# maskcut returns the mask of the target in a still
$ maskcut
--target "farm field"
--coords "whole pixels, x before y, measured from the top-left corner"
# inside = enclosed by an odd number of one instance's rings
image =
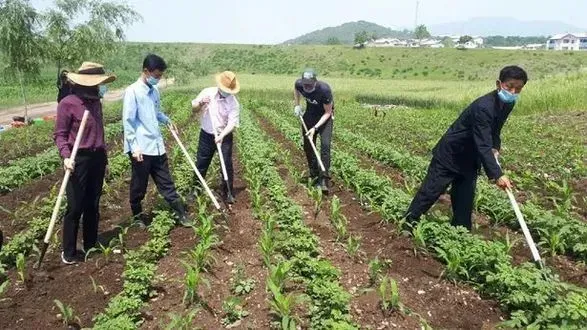
[[[452,329],[537,328],[583,329],[587,327],[587,84],[586,55],[540,52],[372,49],[357,51],[343,47],[147,44],[148,48],[166,58],[176,84],[162,91],[164,109],[178,125],[182,141],[194,157],[198,143],[199,119],[192,113],[190,102],[201,89],[213,83],[212,72],[228,68],[237,72],[242,88],[238,98],[243,108],[235,142],[235,187],[237,201],[230,214],[218,214],[204,194],[188,205],[194,228],[175,227],[169,210],[151,184],[146,206],[153,222],[146,231],[131,225],[128,202],[130,162],[122,147],[121,103],[110,103],[105,109],[109,164],[101,206],[100,249],[78,266],[63,266],[59,260],[60,230],[55,235],[41,271],[33,269],[63,173],[52,139],[52,123],[0,132],[0,227],[6,236],[0,256],[0,329],[62,329],[64,321],[95,329],[297,329]],[[467,103],[493,89],[498,69],[505,64],[519,64],[527,69],[531,79],[503,130],[503,166],[514,182],[516,195],[547,268],[539,271],[534,265],[506,195],[481,176],[478,183],[472,233],[449,226],[450,198],[446,195],[412,231],[403,231],[402,216],[424,176],[433,146]],[[293,115],[292,87],[298,71],[311,65],[333,89],[336,106],[332,155],[333,188],[327,196],[308,185],[299,123]],[[191,189],[195,175],[168,131],[164,129],[172,173],[180,193],[185,197]],[[117,89],[135,80],[137,69],[127,66],[143,56],[144,44],[130,44],[105,63],[121,77]],[[214,162],[207,178],[212,188],[219,191],[218,162]],[[54,85],[41,83],[35,100],[41,101]],[[1,93],[0,107],[14,106],[13,98]],[[0,93],[13,87],[0,84]]]

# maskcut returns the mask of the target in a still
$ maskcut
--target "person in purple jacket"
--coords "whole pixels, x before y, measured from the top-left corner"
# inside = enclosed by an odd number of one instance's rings
[[[107,163],[107,159],[101,99],[105,95],[107,89],[105,84],[113,82],[117,77],[106,73],[102,65],[85,61],[76,73],[67,73],[67,78],[72,86],[72,93],[61,100],[58,105],[56,122],[54,130],[54,139],[65,168],[73,171],[66,188],[67,198],[67,206],[63,221],[62,248],[61,259],[64,264],[74,264],[83,257],[77,249],[77,236],[80,220],[83,214],[83,253],[95,247],[98,235],[99,205]],[[76,157],[71,160],[71,153],[85,109],[89,110],[89,114]]]

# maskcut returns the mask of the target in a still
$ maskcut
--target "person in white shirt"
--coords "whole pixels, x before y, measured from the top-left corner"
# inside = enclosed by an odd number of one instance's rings
[[[240,105],[235,95],[240,91],[240,84],[233,72],[225,71],[216,75],[216,80],[217,86],[204,89],[199,94],[192,102],[192,108],[196,111],[201,111],[201,132],[200,132],[196,166],[204,178],[217,148],[215,144],[221,144],[222,156],[225,163],[228,179],[227,186],[223,185],[222,193],[227,203],[232,204],[236,201],[232,193],[233,189],[234,174],[232,160],[233,134],[233,130],[239,126]]]

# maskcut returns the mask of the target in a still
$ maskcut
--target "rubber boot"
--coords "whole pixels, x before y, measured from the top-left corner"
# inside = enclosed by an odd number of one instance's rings
[[[185,227],[191,227],[192,223],[188,218],[186,214],[185,207],[181,199],[178,199],[173,202],[169,204],[173,210],[174,211],[177,223],[178,223]]]

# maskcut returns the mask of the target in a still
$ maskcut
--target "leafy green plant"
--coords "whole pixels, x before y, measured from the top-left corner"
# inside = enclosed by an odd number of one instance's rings
[[[10,284],[10,282],[9,280],[5,280],[1,285],[0,283],[0,298],[8,288]]]
[[[231,279],[231,293],[238,295],[242,295],[250,293],[255,287],[255,283],[254,279],[250,278],[246,278],[243,264],[239,264],[232,272],[233,276]]]
[[[227,326],[232,324],[244,318],[250,314],[243,308],[241,299],[234,297],[230,297],[224,301],[222,307],[225,314],[224,318],[221,321],[223,325]]]
[[[56,305],[60,312],[61,320],[62,321],[64,325],[68,326],[72,325],[74,321],[80,322],[80,321],[79,317],[75,316],[74,310],[71,306],[63,304],[62,302],[58,300],[54,300],[55,305]]]
[[[268,267],[271,265],[271,257],[273,254],[275,247],[275,245],[272,232],[264,231],[263,230],[261,237],[260,243],[260,247],[262,254],[263,260],[265,265]]]
[[[213,234],[206,237],[201,237],[200,242],[189,253],[190,257],[191,257],[194,264],[201,268],[200,270],[208,271],[212,268],[210,267],[217,261],[213,255],[212,248],[220,243],[217,235]]]

